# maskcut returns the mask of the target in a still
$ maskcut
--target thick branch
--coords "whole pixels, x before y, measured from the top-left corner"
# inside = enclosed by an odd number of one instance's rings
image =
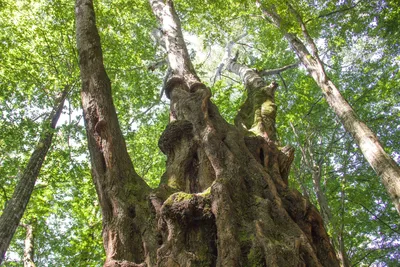
[[[213,79],[213,85],[214,85],[221,75],[225,65],[228,63],[232,56],[232,49],[235,44],[241,39],[245,37],[247,34],[248,33],[243,33],[243,34],[229,41],[225,48],[225,51],[224,56],[217,68]]]
[[[276,108],[274,96],[277,85],[275,82],[269,85],[265,81],[257,72],[244,65],[239,64],[232,60],[228,62],[226,69],[227,70],[240,76],[247,90],[247,98],[240,110],[235,118],[235,124],[238,128],[251,131],[271,141],[276,142],[276,129],[275,125],[276,115]]]
[[[166,48],[168,55],[168,62],[172,71],[171,75],[181,78],[184,80],[188,88],[190,88],[192,84],[200,82],[192,64],[183,36],[179,19],[176,14],[172,1],[150,0],[150,4],[155,15],[160,22],[161,27],[165,42]]]

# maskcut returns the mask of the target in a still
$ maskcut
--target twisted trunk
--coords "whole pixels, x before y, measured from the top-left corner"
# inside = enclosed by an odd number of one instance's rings
[[[315,208],[296,191],[288,189],[281,172],[282,166],[290,165],[288,159],[283,159],[271,136],[264,128],[260,128],[260,133],[244,135],[237,127],[229,124],[221,117],[216,106],[210,102],[211,91],[198,78],[189,57],[182,34],[180,23],[171,1],[150,0],[151,7],[162,27],[171,71],[164,86],[166,94],[171,99],[171,121],[159,139],[159,147],[167,156],[166,170],[157,189],[151,191],[135,172],[126,150],[112,101],[110,82],[104,69],[99,38],[95,24],[92,0],[77,0],[76,11],[77,38],[82,82],[82,101],[92,165],[92,173],[103,214],[103,239],[107,255],[105,266],[323,266],[339,266],[323,225],[322,220]]]
[[[160,140],[160,148],[168,155],[167,170],[161,184],[182,191],[171,196],[160,207],[160,218],[164,225],[163,244],[159,250],[159,266],[243,266],[333,266],[338,265],[335,255],[323,226],[322,220],[314,207],[297,192],[288,188],[281,171],[288,162],[280,157],[280,152],[275,145],[276,138],[275,127],[276,107],[274,101],[275,84],[268,85],[257,75],[234,62],[230,63],[229,69],[243,70],[242,78],[251,93],[241,110],[236,121],[238,126],[244,125],[241,131],[236,127],[228,124],[220,115],[216,107],[210,101],[211,91],[197,78],[189,59],[172,1],[150,0],[151,6],[161,25],[166,41],[169,62],[180,62],[185,64],[170,65],[173,74],[167,82],[167,91],[171,101],[171,110],[173,121],[167,128]],[[197,237],[186,244],[185,236]],[[261,100],[251,97],[253,93],[262,96]]]

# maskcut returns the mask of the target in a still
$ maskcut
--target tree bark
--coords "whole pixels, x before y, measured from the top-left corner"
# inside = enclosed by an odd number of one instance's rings
[[[34,236],[33,229],[32,225],[28,224],[21,224],[21,226],[25,228],[26,232],[26,235],[24,243],[24,255],[23,257],[24,267],[35,267],[34,258]]]
[[[111,84],[104,67],[100,39],[96,26],[93,4],[92,0],[77,0],[75,9],[76,21],[76,33],[81,77],[82,83],[81,98],[92,168],[92,176],[101,206],[103,226],[103,243],[106,253],[106,260],[104,266],[144,266],[146,262],[149,266],[153,266],[156,255],[156,236],[153,232],[152,225],[147,222],[151,219],[151,213],[149,209],[147,196],[150,190],[148,186],[138,175],[135,170],[127,151],[125,142],[120,128],[111,93]],[[145,238],[148,234],[152,237]]]
[[[278,145],[276,126],[277,107],[275,103],[275,92],[278,86],[278,84],[274,81],[268,85],[258,72],[244,65],[237,63],[235,59],[230,59],[227,64],[227,70],[241,77],[247,91],[247,99],[242,105],[234,120],[236,126],[243,134],[248,136],[254,134],[263,137],[263,139],[273,146]],[[294,148],[290,146],[286,146],[278,151],[279,170],[281,178],[286,185],[288,185],[288,178],[292,162],[294,158]],[[266,165],[264,152],[261,148],[260,152],[261,164]]]
[[[111,95],[111,86],[104,67],[99,37],[96,27],[92,0],[77,0],[76,5],[77,40],[80,62],[82,85],[81,95],[92,168],[92,173],[103,214],[103,240],[106,251],[106,261],[104,266],[301,266],[339,266],[334,251],[330,244],[320,216],[314,207],[295,190],[290,190],[282,178],[280,170],[287,162],[279,157],[279,151],[273,141],[262,134],[245,136],[234,126],[227,123],[210,100],[211,92],[199,79],[190,60],[182,34],[180,23],[171,0],[150,0],[151,7],[160,23],[164,37],[171,71],[164,86],[166,94],[171,100],[171,121],[159,139],[159,147],[167,156],[166,170],[157,189],[151,190],[136,173],[126,151],[125,143],[121,133]]]
[[[13,194],[11,198],[8,202],[0,218],[0,264],[4,260],[5,254],[23,215],[29,201],[42,165],[49,149],[52,143],[52,140],[57,122],[61,114],[66,96],[69,88],[66,86],[59,99],[58,99],[54,109],[44,124],[46,128],[43,129],[43,133],[38,142],[20,179],[17,184]]]
[[[172,74],[166,82],[166,92],[171,101],[171,122],[160,139],[160,147],[168,157],[167,170],[162,179],[162,185],[181,191],[172,195],[165,201],[161,201],[160,218],[164,226],[163,241],[158,253],[160,266],[323,266],[339,266],[323,226],[322,220],[315,208],[296,191],[290,190],[282,179],[280,168],[282,163],[279,159],[279,151],[274,143],[275,124],[272,119],[270,130],[263,129],[246,137],[235,127],[226,123],[210,100],[211,92],[198,78],[190,61],[182,35],[180,23],[175,11],[172,1],[150,0],[153,11],[160,23],[165,39]],[[244,124],[248,130],[262,118],[261,114],[253,115],[261,110],[259,103],[249,103],[250,109],[254,120]],[[271,86],[264,94],[271,100],[275,86]],[[184,236],[195,237],[189,242]],[[274,107],[271,114],[277,112]],[[263,81],[263,88],[268,87]]]
[[[274,82],[268,85],[262,77],[258,73],[246,66],[237,63],[233,60],[230,60],[227,65],[227,70],[240,76],[244,84],[247,91],[247,98],[245,102],[241,107],[234,121],[236,126],[246,131],[250,131],[257,135],[263,136],[267,140],[271,142],[277,143],[277,139],[275,125],[277,108],[275,102],[275,91],[278,85]]]
[[[384,150],[378,138],[372,130],[362,121],[358,117],[356,113],[327,75],[324,68],[323,64],[319,58],[317,48],[313,40],[309,35],[305,26],[299,14],[288,4],[289,9],[296,17],[302,30],[305,40],[312,50],[312,55],[304,44],[295,34],[287,32],[283,26],[281,17],[275,12],[273,7],[267,8],[262,8],[262,12],[274,25],[282,31],[285,37],[296,54],[309,73],[321,89],[329,105],[341,121],[346,131],[350,133],[361,150],[365,158],[376,173],[380,178],[388,193],[398,213],[400,214],[400,168],[397,164]]]

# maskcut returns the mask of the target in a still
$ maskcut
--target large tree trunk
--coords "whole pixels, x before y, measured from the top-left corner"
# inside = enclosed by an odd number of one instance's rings
[[[262,8],[263,13],[274,25],[280,29],[296,54],[311,76],[322,90],[327,102],[341,121],[344,127],[353,137],[367,161],[381,179],[398,213],[400,214],[400,168],[396,163],[384,150],[378,138],[372,130],[362,121],[358,117],[356,113],[327,75],[324,68],[323,64],[319,58],[318,51],[314,42],[309,35],[300,15],[288,4],[289,11],[294,14],[300,25],[307,43],[312,50],[312,55],[308,50],[304,44],[295,34],[287,32],[282,24],[282,19],[275,11],[273,6],[266,8]]]
[[[168,155],[167,171],[162,184],[175,186],[186,193],[177,193],[164,202],[160,216],[164,222],[168,236],[164,236],[163,244],[159,251],[165,260],[159,262],[161,266],[174,266],[173,261],[182,266],[268,266],[337,266],[338,264],[321,219],[315,208],[296,191],[290,190],[281,174],[288,161],[275,146],[275,121],[276,108],[274,102],[275,84],[268,85],[257,75],[244,67],[231,63],[229,68],[238,70],[252,95],[261,96],[262,102],[251,95],[242,108],[237,121],[237,125],[244,125],[242,131],[226,122],[220,115],[216,107],[210,101],[211,92],[198,78],[190,61],[182,35],[180,24],[171,1],[151,0],[152,8],[160,23],[166,42],[168,57],[172,73],[166,84],[167,94],[170,98],[173,121],[167,128],[160,140],[160,147]],[[209,244],[208,249],[204,249],[204,244]],[[241,133],[249,130],[246,135]]]
[[[77,0],[76,7],[77,38],[82,82],[82,100],[92,166],[92,173],[103,214],[103,239],[107,256],[105,266],[289,266],[339,266],[318,211],[296,191],[289,189],[282,176],[282,166],[288,166],[290,161],[275,145],[273,137],[275,126],[267,128],[257,127],[256,135],[229,124],[220,116],[217,107],[210,102],[211,91],[198,78],[190,60],[182,35],[180,24],[171,1],[150,0],[151,6],[161,25],[165,39],[171,73],[165,84],[166,92],[171,101],[171,120],[159,140],[160,149],[167,155],[167,166],[159,187],[152,191],[135,172],[126,150],[112,101],[110,82],[104,69],[99,36],[96,28],[92,0]],[[264,84],[260,90],[270,93],[266,99],[273,100],[273,89]],[[252,111],[261,110],[253,106]],[[251,125],[264,125],[256,122]]]
[[[106,261],[105,266],[120,266],[117,264],[130,264],[134,266],[133,262],[147,262],[150,266],[154,265],[156,256],[156,235],[152,235],[152,224],[148,224],[150,212],[147,197],[150,191],[148,186],[137,174],[129,157],[113,103],[111,91],[111,84],[104,67],[99,35],[95,23],[93,4],[92,0],[77,0],[75,9],[77,44],[79,54],[82,85],[81,97],[92,168],[92,176],[100,203],[103,219],[103,242],[106,253]],[[150,238],[143,238],[149,234]]]
[[[66,96],[69,88],[66,86],[60,97],[57,101],[54,109],[44,124],[46,128],[43,129],[43,133],[38,142],[20,179],[17,184],[11,199],[7,203],[5,208],[0,218],[0,265],[4,258],[5,254],[23,215],[29,201],[42,165],[49,149],[51,145],[55,127],[61,114]]]

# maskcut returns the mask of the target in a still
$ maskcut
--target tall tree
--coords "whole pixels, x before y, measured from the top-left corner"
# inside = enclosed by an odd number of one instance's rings
[[[76,5],[76,30],[82,85],[81,97],[92,168],[92,175],[100,203],[103,219],[103,242],[107,257],[105,266],[118,266],[121,261],[136,262],[147,261],[150,265],[154,264],[156,236],[142,243],[142,235],[149,235],[152,231],[151,226],[146,223],[147,219],[145,215],[149,213],[146,196],[150,188],[136,173],[127,151],[124,139],[121,132],[111,93],[111,84],[104,67],[99,34],[96,27],[93,2],[89,0],[77,0]]]
[[[92,0],[77,0],[75,12],[82,85],[81,95],[92,165],[92,173],[103,214],[103,240],[107,255],[105,266],[188,266],[240,266],[244,265],[261,266],[265,265],[288,266],[300,265],[315,266],[327,265],[336,267],[338,263],[323,224],[322,219],[314,207],[295,190],[289,189],[284,181],[286,173],[280,171],[291,161],[274,145],[274,125],[275,112],[261,112],[251,124],[258,125],[256,134],[248,132],[244,134],[224,120],[210,100],[211,90],[198,79],[183,38],[180,22],[171,1],[150,0],[151,7],[161,26],[165,41],[171,71],[164,86],[166,94],[171,100],[170,123],[160,138],[159,145],[168,158],[166,171],[158,188],[152,191],[136,173],[126,150],[125,142],[120,130],[111,94],[111,85],[104,68],[100,40],[96,25]],[[276,85],[267,86],[260,77],[255,77],[254,83],[248,83],[253,90],[267,93],[268,111],[273,105],[273,95]],[[247,117],[260,111],[260,104],[250,99]]]
[[[255,135],[276,144],[282,153],[284,144],[292,144],[297,149],[287,182],[284,167],[275,168],[290,188],[300,189],[310,202],[319,207],[325,205],[316,196],[324,194],[332,217],[327,229],[339,258],[347,255],[351,265],[379,265],[396,266],[400,253],[398,241],[400,237],[396,212],[383,186],[333,112],[327,112],[329,107],[320,88],[303,67],[283,70],[297,59],[281,32],[271,23],[265,23],[253,1],[222,0],[202,1],[174,0],[188,52],[200,82],[210,81],[211,99],[224,119],[237,127],[247,145]],[[106,258],[102,244],[100,204],[90,175],[89,158],[79,92],[72,89],[79,78],[79,64],[75,36],[74,1],[18,0],[1,0],[0,6],[0,123],[0,206],[4,207],[11,196],[35,144],[43,122],[52,108],[54,95],[62,84],[73,84],[50,151],[43,165],[21,222],[32,225],[35,233],[34,261],[37,266],[101,266]],[[163,248],[159,257],[151,257],[154,265],[176,247],[171,255],[181,255],[182,247],[189,247],[187,255],[201,255],[194,226],[204,232],[208,226],[196,227],[203,224],[214,225],[215,218],[186,223],[191,230],[182,234],[171,235],[171,243],[166,235],[186,228],[182,226],[175,227],[173,213],[168,214],[166,199],[174,193],[181,192],[178,197],[191,205],[192,192],[196,192],[211,202],[212,166],[203,167],[208,160],[200,148],[197,130],[182,136],[188,140],[196,134],[194,141],[182,141],[179,134],[165,135],[161,140],[178,140],[183,148],[161,146],[168,156],[168,160],[156,144],[168,121],[170,100],[160,94],[163,79],[168,66],[166,50],[158,47],[164,36],[148,1],[136,0],[94,1],[105,69],[112,85],[112,94],[119,125],[136,172],[152,189],[138,209],[144,216],[136,213],[137,219],[145,217],[146,224],[137,223],[140,242]],[[305,20],[307,29],[318,45],[319,53],[330,79],[340,82],[341,92],[358,114],[379,137],[388,153],[399,161],[400,137],[398,100],[399,94],[398,6],[395,1],[316,1],[291,2]],[[5,266],[23,265],[26,230],[18,227],[3,262]],[[275,3],[287,29],[303,40],[300,27],[284,1],[269,0],[264,2]],[[242,229],[246,220],[249,230],[239,232],[239,242],[252,243],[250,215],[254,213],[251,200],[248,209],[237,204],[237,217],[248,215],[245,219],[238,219],[238,229]],[[301,150],[309,147],[319,168],[316,172],[301,159]],[[233,70],[240,70],[239,76],[223,69],[232,55],[223,56],[225,46],[239,52],[238,57],[229,64]],[[267,147],[263,145],[262,150],[251,150],[255,159],[261,163]],[[107,263],[126,265],[121,255]],[[286,166],[285,155],[278,152],[282,166]],[[183,115],[167,127],[176,127]],[[243,194],[245,199],[253,200],[249,191]],[[172,208],[182,207],[175,202],[170,198]],[[118,239],[130,238],[121,231]],[[272,77],[279,83],[279,87],[272,86]],[[295,127],[298,138],[292,132],[290,123]],[[151,38],[155,33],[158,38],[155,45]],[[268,74],[273,75],[264,80],[259,77]],[[130,222],[121,216],[119,223]],[[166,158],[169,166],[164,176]],[[316,188],[313,178],[320,179]],[[249,182],[244,192],[255,183]],[[156,236],[155,240],[149,242],[150,236]],[[163,208],[157,213],[155,206]],[[270,116],[277,110],[277,117]],[[231,202],[238,202],[236,195]],[[162,176],[162,185],[157,188]]]
[[[380,178],[388,193],[397,211],[400,216],[400,168],[397,164],[385,151],[375,133],[362,121],[359,118],[354,110],[340,92],[336,86],[327,75],[324,65],[320,58],[316,44],[309,34],[303,19],[300,14],[290,3],[286,3],[288,10],[296,20],[301,29],[306,45],[300,40],[298,36],[289,30],[287,21],[283,20],[274,4],[267,4],[267,7],[262,7],[259,0],[257,4],[261,7],[263,14],[268,21],[272,23],[281,30],[285,38],[289,43],[291,47],[314,80],[322,90],[329,105],[334,111],[341,121],[344,127],[353,137],[355,141],[360,148],[364,156],[374,170]],[[307,45],[312,52],[305,46]]]
[[[0,265],[3,260],[8,247],[24,213],[31,196],[35,183],[48,151],[52,143],[55,128],[64,106],[64,101],[69,90],[69,86],[66,86],[64,90],[56,101],[56,105],[46,121],[45,122],[43,132],[41,136],[17,185],[11,198],[7,203],[5,208],[0,218]]]

